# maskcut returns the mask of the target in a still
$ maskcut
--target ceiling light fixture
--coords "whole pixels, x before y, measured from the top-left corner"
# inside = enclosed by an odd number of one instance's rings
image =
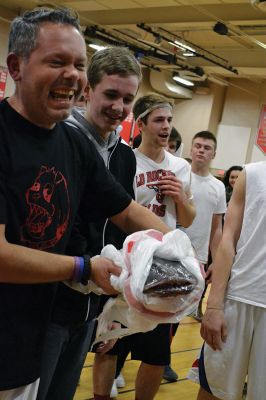
[[[189,46],[184,43],[181,42],[177,40],[176,40],[172,43],[178,47],[180,47],[187,50],[192,52],[196,52],[197,51],[193,48]]]
[[[186,51],[186,53],[185,51],[182,55],[186,57],[193,57],[196,55],[194,53]]]
[[[94,44],[89,44],[89,48],[90,47],[97,51],[100,50],[104,49],[105,47],[105,46]]]
[[[186,86],[194,86],[194,83],[190,81],[183,78],[176,74],[174,74],[173,77],[174,80]]]
[[[175,46],[182,50],[183,53],[186,50],[193,52],[196,57],[200,57],[210,62],[215,65],[230,71],[238,75],[238,71],[234,68],[230,67],[229,61],[205,49],[204,49],[197,45],[186,40],[186,41],[182,38],[171,32],[161,27],[158,28],[158,29],[163,40],[167,42],[173,46]],[[149,26],[142,23],[137,25],[137,27],[153,35],[158,34],[158,32],[154,30]],[[175,55],[178,59],[183,57],[179,53]],[[175,41],[181,44],[182,45],[178,45]],[[261,47],[262,45],[261,41],[260,43]],[[266,49],[266,45],[264,44],[265,47]],[[186,43],[184,46],[184,42]]]

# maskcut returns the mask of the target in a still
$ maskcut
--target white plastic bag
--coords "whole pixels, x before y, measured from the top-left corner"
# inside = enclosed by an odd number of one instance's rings
[[[191,313],[195,308],[201,297],[202,292],[204,288],[204,279],[202,275],[199,263],[196,259],[188,236],[183,232],[179,230],[172,231],[163,236],[160,232],[153,230],[142,231],[137,232],[127,237],[121,251],[116,250],[111,244],[107,246],[102,250],[101,255],[110,259],[122,267],[122,272],[119,277],[111,276],[111,283],[113,287],[121,293],[117,298],[111,299],[107,302],[102,313],[98,319],[98,325],[95,342],[108,340],[112,338],[119,337],[138,332],[145,332],[154,328],[160,323],[178,322],[185,316]],[[191,293],[184,295],[166,297],[161,297],[145,294],[143,293],[143,289],[151,268],[154,256],[169,260],[177,260],[181,261],[183,265],[195,278],[196,283]],[[122,328],[117,330],[108,331],[108,325],[114,320],[120,322],[128,328],[126,329]]]

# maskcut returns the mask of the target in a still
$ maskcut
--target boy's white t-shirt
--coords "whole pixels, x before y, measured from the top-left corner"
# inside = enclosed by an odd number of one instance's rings
[[[188,193],[190,190],[191,168],[188,162],[181,158],[176,157],[164,150],[165,156],[163,162],[157,163],[144,155],[137,148],[134,151],[136,157],[137,165],[135,180],[135,191],[136,201],[140,204],[148,208],[164,221],[166,225],[168,225],[170,229],[175,229],[178,219],[175,202],[171,197],[162,195],[159,191],[157,184],[160,178],[164,176],[175,175],[181,182],[182,180],[184,190]]]
[[[192,172],[191,175],[191,191],[193,195],[193,200],[196,210],[196,216],[191,226],[185,229],[184,230],[189,237],[196,252],[197,257],[201,263],[206,264],[208,259],[208,253],[212,222],[213,215],[218,214],[224,214],[226,211],[226,203],[225,188],[224,184],[212,175],[204,176],[200,176]]]
[[[265,245],[266,233],[266,161],[254,163],[245,165],[246,179],[245,202],[244,214],[240,236],[236,248],[236,253],[231,271],[227,294],[227,298],[238,301],[261,307],[266,308],[266,249]]]

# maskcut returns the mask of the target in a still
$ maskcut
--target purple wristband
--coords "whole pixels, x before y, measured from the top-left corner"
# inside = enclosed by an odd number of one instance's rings
[[[84,259],[83,257],[79,257],[75,256],[74,259],[74,269],[73,273],[72,280],[76,282],[81,282],[82,274],[83,276],[84,264]]]

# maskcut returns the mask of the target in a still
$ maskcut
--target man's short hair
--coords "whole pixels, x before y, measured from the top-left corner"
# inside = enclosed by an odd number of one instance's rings
[[[151,94],[146,95],[139,98],[135,103],[133,107],[133,112],[135,120],[137,120],[140,116],[140,118],[146,125],[148,116],[154,109],[159,108],[160,108],[160,104],[163,108],[167,103],[172,110],[173,105],[172,101],[161,95],[155,93],[151,93]],[[147,110],[151,110],[145,116],[141,117],[141,115]]]
[[[193,138],[192,140],[192,144],[196,138],[202,138],[212,140],[214,143],[214,150],[216,150],[217,146],[217,140],[213,133],[209,131],[201,131],[197,133],[196,133]]]
[[[142,76],[141,67],[138,61],[128,48],[124,47],[116,47],[114,46],[105,48],[94,53],[90,61],[87,73],[88,80],[90,87],[94,88],[98,83],[100,83],[104,75],[118,75],[126,77],[133,75],[137,76],[140,83]]]
[[[176,128],[172,127],[171,132],[169,137],[168,142],[176,142],[176,151],[178,150],[182,142],[182,138],[180,134],[177,130]]]
[[[10,54],[12,52],[21,57],[28,59],[33,50],[36,48],[37,44],[39,29],[41,24],[48,22],[56,24],[61,24],[74,26],[80,33],[82,33],[77,15],[72,10],[65,8],[54,8],[40,7],[25,12],[22,16],[16,17],[12,22],[9,37],[9,41],[8,50]]]

